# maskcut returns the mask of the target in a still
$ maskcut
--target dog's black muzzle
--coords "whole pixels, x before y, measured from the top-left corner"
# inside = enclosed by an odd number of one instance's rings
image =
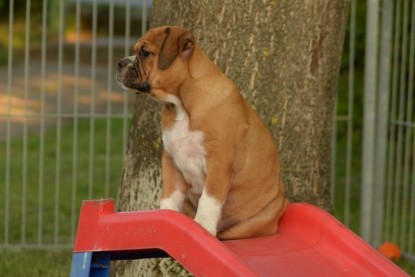
[[[146,92],[144,93],[150,92],[151,88],[150,84],[146,81],[141,83],[142,75],[140,72],[137,56],[134,57],[128,57],[124,58],[118,62],[117,68],[118,70],[117,79],[119,83],[126,88],[135,90],[139,92]],[[137,80],[141,81],[137,83]]]

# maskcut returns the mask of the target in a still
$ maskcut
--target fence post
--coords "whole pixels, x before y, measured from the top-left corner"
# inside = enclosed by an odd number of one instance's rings
[[[389,105],[390,85],[391,63],[391,58],[393,18],[393,1],[382,1],[382,10],[381,41],[379,73],[378,90],[378,98],[376,134],[375,161],[375,177],[374,204],[372,227],[373,238],[372,243],[376,247],[380,245],[382,238],[382,234],[384,211],[384,198],[385,190],[386,168],[386,157],[387,147],[388,125]]]
[[[367,11],[365,53],[364,89],[364,112],[363,131],[362,160],[361,209],[360,234],[367,242],[372,243],[372,216],[373,215],[374,189],[375,139],[376,101],[377,60],[378,22],[379,0],[367,0]]]

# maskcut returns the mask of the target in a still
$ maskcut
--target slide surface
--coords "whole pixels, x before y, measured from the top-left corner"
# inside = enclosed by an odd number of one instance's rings
[[[311,205],[300,203],[289,204],[288,209],[280,221],[278,233],[272,236],[240,240],[220,241],[213,237],[194,221],[177,212],[166,210],[161,210],[130,212],[115,212],[113,200],[102,200],[98,201],[84,201],[80,216],[74,249],[74,253],[110,253],[110,259],[124,259],[171,256],[196,276],[393,276],[408,276],[406,273],[353,233],[329,214]]]

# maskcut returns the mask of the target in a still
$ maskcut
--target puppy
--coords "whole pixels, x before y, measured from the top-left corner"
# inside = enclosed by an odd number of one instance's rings
[[[164,151],[162,158],[162,171],[163,191],[160,208],[180,211],[192,217],[210,233],[220,239],[237,239],[274,234],[277,230],[279,219],[286,209],[287,201],[284,195],[284,186],[280,173],[279,157],[272,137],[260,119],[243,98],[235,85],[206,55],[196,42],[194,37],[188,30],[177,27],[161,27],[149,30],[134,46],[134,55],[122,59],[118,64],[117,80],[126,90],[138,93],[145,93],[163,103],[162,118],[161,122]]]

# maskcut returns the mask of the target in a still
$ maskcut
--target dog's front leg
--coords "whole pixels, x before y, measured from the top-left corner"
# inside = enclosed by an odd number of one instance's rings
[[[230,172],[225,163],[217,161],[211,161],[207,160],[207,175],[203,191],[199,200],[195,221],[201,225],[210,233],[214,236],[216,236],[218,223],[222,214],[222,207],[226,200],[230,184]]]
[[[163,191],[160,206],[161,209],[168,209],[177,211],[181,211],[185,198],[187,187],[185,183],[184,179],[181,173],[177,169],[171,156],[165,151],[162,158],[162,173]]]

